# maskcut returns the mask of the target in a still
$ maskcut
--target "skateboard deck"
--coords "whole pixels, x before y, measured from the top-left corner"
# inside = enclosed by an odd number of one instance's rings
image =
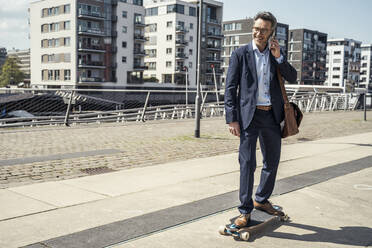
[[[274,226],[282,221],[289,221],[289,217],[286,215],[281,216],[271,215],[267,213],[260,210],[254,209],[251,213],[251,219],[246,227],[239,228],[233,223],[237,217],[230,220],[231,223],[223,226],[219,226],[219,233],[222,235],[232,236],[241,240],[248,241],[252,235],[257,234],[264,231],[267,227]],[[276,206],[277,209],[281,209],[280,207]]]

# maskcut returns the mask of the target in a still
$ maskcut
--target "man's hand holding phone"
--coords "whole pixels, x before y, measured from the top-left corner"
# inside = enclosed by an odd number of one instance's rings
[[[270,49],[272,54],[275,58],[279,58],[281,56],[280,51],[280,47],[278,42],[275,38],[274,36],[272,39],[271,37],[269,41]]]

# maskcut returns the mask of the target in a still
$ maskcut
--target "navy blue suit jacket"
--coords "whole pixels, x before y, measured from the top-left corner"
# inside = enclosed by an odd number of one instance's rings
[[[247,129],[253,118],[256,109],[257,97],[258,83],[254,53],[252,43],[239,48],[234,51],[231,56],[226,80],[225,95],[224,99],[226,114],[226,123],[229,123],[238,121],[242,129]],[[270,59],[271,63],[270,68],[270,92],[271,100],[275,121],[279,124],[284,118],[283,104],[284,104],[279,82],[276,71],[276,67],[279,67],[281,73],[284,79],[295,84],[297,77],[297,72],[287,61],[284,55],[283,63],[278,64],[275,58],[270,51]]]

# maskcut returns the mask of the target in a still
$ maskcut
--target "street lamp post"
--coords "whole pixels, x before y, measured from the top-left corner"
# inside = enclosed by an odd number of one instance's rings
[[[197,69],[197,92],[195,102],[195,122],[196,120],[195,132],[194,136],[197,138],[200,138],[200,93],[201,95],[200,88],[200,78],[201,74],[200,71],[201,63],[200,65],[201,57],[201,49],[202,21],[202,14],[203,0],[200,0],[199,3],[200,4],[199,9],[199,16],[198,21],[199,19],[198,28],[198,54],[197,58],[198,62]]]

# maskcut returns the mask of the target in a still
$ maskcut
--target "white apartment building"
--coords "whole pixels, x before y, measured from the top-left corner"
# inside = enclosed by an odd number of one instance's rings
[[[360,70],[361,48],[361,42],[350,39],[345,39],[331,39],[327,41],[327,60],[326,64],[327,70],[327,79],[326,84],[329,86],[334,86],[343,87],[347,91],[354,87],[359,85]]]
[[[31,52],[31,85],[42,88],[111,87],[109,88],[127,86],[127,81],[136,82],[140,78],[144,69],[143,59],[144,27],[144,11],[142,0],[113,0],[109,1],[99,0],[41,0],[30,4],[30,30]]]
[[[145,44],[146,55],[145,62],[147,69],[144,73],[144,78],[150,81],[154,81],[166,84],[186,85],[186,72],[188,75],[188,85],[195,86],[196,78],[197,38],[197,5],[193,3],[177,0],[155,1],[147,2],[146,6],[146,35],[148,40]]]
[[[368,89],[372,92],[372,44],[363,44],[361,47],[361,60],[360,79],[360,87]]]

